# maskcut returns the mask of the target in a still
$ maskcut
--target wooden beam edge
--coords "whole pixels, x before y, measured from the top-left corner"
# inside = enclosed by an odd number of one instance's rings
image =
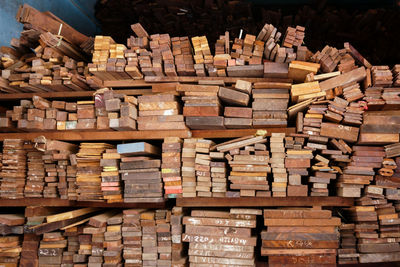
[[[332,206],[345,207],[354,205],[354,199],[350,198],[338,197],[333,196],[331,197],[250,197],[228,198],[203,198],[199,197],[191,198],[178,198],[176,201],[176,205],[182,207],[269,207],[274,206],[278,207],[299,206],[327,206],[334,207]]]

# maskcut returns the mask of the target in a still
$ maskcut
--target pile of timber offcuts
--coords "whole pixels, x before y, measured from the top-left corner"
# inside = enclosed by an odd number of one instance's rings
[[[291,197],[322,196],[360,197],[371,188],[377,187],[385,189],[393,199],[400,196],[399,168],[400,156],[400,142],[377,146],[356,144],[351,134],[359,128],[331,123],[322,123],[321,132],[326,131],[325,136],[300,133],[273,133],[269,137],[264,130],[255,134],[225,141],[193,138],[182,139],[174,137],[165,138],[163,142],[138,142],[119,144],[84,142],[79,144],[47,139],[41,135],[32,141],[17,139],[5,139],[3,143],[1,167],[0,191],[2,199],[17,199],[25,197],[38,198],[56,198],[81,201],[120,202],[134,202],[139,203],[164,202],[166,198],[195,197]]]

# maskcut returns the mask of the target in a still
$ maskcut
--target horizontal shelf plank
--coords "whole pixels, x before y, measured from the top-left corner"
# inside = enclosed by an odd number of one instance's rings
[[[155,203],[113,203],[85,201],[77,201],[67,200],[56,198],[25,198],[21,199],[0,199],[0,207],[18,207],[35,206],[58,207],[92,207],[115,208],[164,208],[166,203],[165,202]]]
[[[191,132],[188,130],[162,130],[158,131],[63,131],[41,132],[17,133],[0,133],[0,141],[3,141],[5,139],[17,139],[32,140],[39,136],[44,136],[49,139],[61,140],[68,141],[81,141],[85,140],[89,141],[93,140],[101,140],[105,141],[110,140],[149,140],[153,139],[158,140],[162,139],[166,137],[174,137],[187,138],[191,137]]]
[[[213,198],[203,198],[199,197],[187,198],[177,198],[176,205],[182,207],[282,207],[291,206],[295,207],[300,206],[335,206],[344,207],[351,206],[355,203],[353,198],[334,197],[309,197],[246,197],[230,198],[226,197],[222,198],[217,197]]]
[[[192,130],[192,137],[195,138],[232,138],[241,137],[249,135],[254,135],[259,130],[263,130],[267,131],[267,136],[270,136],[272,132],[273,133],[280,133],[284,132],[287,136],[288,135],[292,133],[295,133],[295,129],[294,127],[291,127],[287,128],[276,128],[254,129],[237,129],[215,130]]]
[[[125,80],[104,80],[103,82],[103,86],[106,87],[111,87],[115,88],[120,87],[151,87],[152,85],[153,84],[142,79],[141,80],[127,79]]]
[[[159,76],[146,76],[144,80],[149,83],[171,82],[192,83],[198,83],[199,80],[204,81],[224,81],[224,83],[231,84],[236,83],[237,80],[243,80],[248,81],[253,83],[258,82],[268,82],[273,81],[278,82],[276,81],[286,82],[293,81],[289,79],[270,78],[252,77],[211,77],[189,76],[178,76],[174,77],[166,76],[163,77]]]
[[[56,92],[34,93],[22,93],[4,94],[0,94],[0,101],[16,100],[23,99],[31,99],[35,95],[45,98],[55,99],[60,98],[64,99],[69,98],[82,98],[93,97],[94,91],[67,91],[65,92]],[[131,95],[137,95],[152,94],[151,89],[123,89],[119,90],[114,90],[117,92],[122,94]]]

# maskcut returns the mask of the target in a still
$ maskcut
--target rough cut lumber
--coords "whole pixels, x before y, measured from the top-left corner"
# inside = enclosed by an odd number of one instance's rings
[[[336,87],[343,86],[347,84],[349,84],[353,82],[358,82],[362,80],[366,77],[366,71],[365,67],[360,67],[358,68],[353,70],[335,77],[320,82],[320,87],[322,91],[327,91],[325,90],[333,89]]]

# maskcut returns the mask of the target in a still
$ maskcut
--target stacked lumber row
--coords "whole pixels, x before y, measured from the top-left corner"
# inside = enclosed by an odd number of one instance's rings
[[[4,266],[8,266],[13,267],[21,266],[22,263],[27,263],[28,258],[34,263],[35,253],[31,259],[28,253],[23,250],[22,238],[21,238],[24,231],[23,226],[25,222],[25,218],[23,214],[0,214],[0,227],[2,236],[0,238],[1,251],[0,252],[0,264]]]
[[[154,202],[163,202],[163,186],[160,167],[161,167],[161,160],[159,159],[160,149],[157,147],[144,142],[138,142],[136,143],[117,144],[117,150],[121,157],[120,170],[121,178],[124,182],[124,202],[129,203]]]
[[[12,128],[15,121],[18,129],[29,131],[74,130],[120,130],[136,130],[137,109],[136,108],[137,102],[136,97],[119,94],[111,90],[103,90],[95,95],[95,101],[86,101],[68,102],[55,100],[53,101],[48,101],[38,96],[33,96],[33,103],[29,100],[21,100],[19,106],[14,106],[12,110],[6,110],[6,116],[0,121],[0,128],[6,130]]]
[[[210,164],[210,168],[211,184],[212,197],[225,197],[228,187],[227,171],[228,173],[227,164],[225,158],[225,153],[222,152],[210,151],[209,155],[211,160]]]
[[[374,86],[390,87],[391,86],[393,82],[392,79],[392,72],[389,67],[390,66],[374,66],[371,68],[372,84]]]
[[[268,228],[262,231],[261,236],[262,241],[261,256],[268,256],[268,266],[275,266],[289,265],[293,266],[329,266],[336,266],[337,249],[339,246],[339,235],[337,227],[341,224],[340,218],[332,217],[331,211],[327,210],[303,208],[269,209],[264,210],[264,224]]]
[[[114,213],[114,215],[108,218],[106,222],[107,222],[106,231],[104,234],[104,244],[103,242],[104,248],[103,255],[104,261],[103,266],[122,266],[123,264],[122,251],[123,253],[122,234],[122,230],[123,216],[122,212],[117,212],[119,213]]]
[[[126,46],[122,44],[118,44],[109,36],[96,36],[94,42],[94,49],[92,59],[92,63],[88,64],[89,71],[97,77],[103,80],[112,80],[127,79],[131,78],[136,79],[143,77],[139,70],[133,66],[132,70],[128,68],[132,66],[127,64],[127,61],[125,57]],[[128,61],[128,62],[132,62],[132,60]],[[128,55],[131,56],[129,53],[128,51]]]
[[[164,186],[164,193],[167,198],[174,198],[181,197],[183,192],[182,190],[182,186],[181,169],[182,165],[181,161],[182,151],[182,139],[173,137],[168,137],[164,139],[162,146],[162,159],[161,170]]]
[[[210,148],[214,145],[213,141],[205,139],[197,139],[195,146],[195,161],[196,183],[196,196],[201,197],[212,197],[211,186],[212,188],[211,175],[211,165]]]
[[[21,257],[19,264],[19,266],[31,266],[29,265],[37,266],[38,264],[38,251],[40,239],[41,237],[37,235],[30,233],[24,233],[23,236],[22,246]],[[23,230],[23,226],[18,226],[21,228],[21,232],[17,234],[22,234]],[[11,260],[7,259],[6,261],[8,262]],[[16,266],[18,265],[13,265]]]
[[[302,185],[302,176],[307,177],[309,176],[308,168],[310,168],[311,164],[311,160],[314,157],[312,151],[308,148],[312,147],[310,142],[307,143],[307,149],[304,149],[305,138],[301,137],[285,137],[285,151],[286,149],[285,162],[284,166],[286,169],[288,174],[287,185],[287,196],[308,196],[308,185]],[[322,186],[314,181],[311,191],[312,192],[316,191],[317,185],[327,191],[327,185]]]
[[[184,211],[182,207],[173,207],[171,216],[170,220],[171,228],[171,239],[172,243],[171,260],[172,266],[179,267],[185,267],[187,262],[187,255],[186,248],[182,242],[183,226],[183,221]]]
[[[245,209],[236,209],[232,208],[229,212],[225,211],[203,210],[192,210],[191,215],[183,217],[183,223],[185,226],[185,232],[182,236],[182,242],[189,242],[189,261],[191,266],[229,265],[238,266],[255,266],[255,261],[254,248],[257,242],[257,238],[251,235],[251,229],[256,228],[256,216],[261,214],[261,210]]]
[[[228,66],[235,66],[236,64],[236,60],[232,58],[230,54],[229,33],[227,30],[224,35],[221,35],[219,39],[216,41],[215,46],[215,55],[213,59],[213,68],[209,67],[208,70],[210,76],[215,76],[224,77],[228,76],[226,70]]]
[[[191,138],[189,139],[184,139],[183,143],[181,160],[182,164],[181,172],[182,180],[182,197],[196,197],[196,172],[195,168],[196,148],[197,139]]]
[[[361,197],[361,192],[365,185],[369,185],[373,180],[375,173],[375,169],[381,168],[383,160],[385,153],[383,147],[363,146],[353,146],[352,149],[353,152],[349,164],[343,168],[343,174],[341,174],[338,180],[338,188],[337,195],[345,197]]]
[[[142,266],[142,233],[140,221],[140,215],[142,211],[140,210],[128,209],[130,210],[123,210],[123,223],[121,231],[122,231],[123,247],[123,257],[125,266]]]
[[[79,151],[76,155],[77,167],[76,179],[77,191],[77,200],[82,201],[103,201],[103,194],[101,190],[102,177],[101,176],[103,168],[100,163],[102,158],[102,154],[108,149],[112,149],[114,146],[104,143],[81,143],[79,147]]]
[[[150,47],[152,51],[152,57],[153,71],[156,76],[177,76],[174,60],[173,54],[171,50],[171,39],[169,34],[154,34],[150,36]]]
[[[247,107],[249,104],[252,87],[251,82],[240,80],[238,80],[233,88],[220,87],[218,93],[219,99],[223,101],[226,105],[224,109],[224,124],[226,128],[251,128],[252,124],[250,109],[248,108],[228,107],[231,106],[236,106]],[[244,112],[242,115],[242,110]]]
[[[252,113],[253,120],[253,124],[252,122],[254,128],[272,127],[283,127],[287,126],[287,109],[289,101],[289,94],[290,84],[284,83],[266,83],[260,82],[262,83],[254,83],[254,88],[252,91],[253,100],[252,105],[253,115]],[[273,72],[271,71],[266,71],[264,68],[264,74]]]
[[[78,149],[77,145],[61,141],[45,139],[44,137],[38,137],[34,139],[36,151],[38,152],[42,152],[42,159],[44,170],[44,179],[30,182],[35,190],[35,197],[40,197],[43,190],[43,197],[48,198],[57,198],[75,200],[77,199],[76,190],[76,174],[77,170],[76,165],[76,153]],[[25,191],[25,198],[26,196],[29,191]],[[28,172],[32,171],[30,168]]]
[[[26,182],[27,168],[27,151],[25,148],[25,144],[24,140],[18,139],[6,139],[3,141],[2,162],[1,176],[0,193],[1,198],[19,199],[24,197],[24,190]],[[28,144],[28,148],[33,146]]]
[[[265,24],[257,36],[256,40],[259,40],[265,42],[265,48],[263,53],[265,58],[271,61],[274,61],[278,50],[280,46],[278,43],[280,41],[281,33],[271,24]]]
[[[222,116],[222,105],[218,97],[218,94],[220,87],[216,86],[199,85],[177,84],[176,91],[182,94],[182,101],[184,102],[183,113],[187,126],[191,129],[224,129],[224,117]]]
[[[174,56],[175,65],[176,67],[176,71],[179,76],[195,76],[194,62],[192,54],[192,48],[190,42],[189,37],[185,36],[186,37],[175,37],[171,38],[172,48],[172,52]]]
[[[206,36],[196,36],[191,38],[192,43],[194,51],[194,53],[193,57],[195,62],[194,67],[197,76],[205,77],[207,75],[206,68],[208,72],[208,67],[213,65],[213,57],[211,53],[207,38]]]
[[[392,68],[393,80],[393,86],[396,87],[400,86],[400,81],[399,77],[400,69],[400,65],[397,65],[397,64]]]
[[[133,96],[129,96],[120,94],[115,91],[105,88],[97,91],[95,95],[95,107],[96,129],[107,130],[111,129],[119,131],[130,130],[136,130],[137,110],[137,99]]]
[[[364,112],[363,117],[363,124],[360,128],[360,134],[359,139],[360,143],[365,144],[373,144],[371,145],[382,144],[395,143],[400,142],[398,132],[399,128],[398,125],[398,121],[400,117],[400,112],[397,110],[385,110],[381,111],[370,111]]]
[[[357,252],[357,249],[356,244],[357,240],[355,234],[355,224],[353,223],[342,223],[339,228],[340,234],[340,247],[338,250],[338,264],[357,264],[359,255]]]
[[[267,139],[265,138],[259,140],[255,145],[247,145],[243,147],[230,149],[226,156],[231,169],[229,177],[230,185],[230,194],[234,194],[238,189],[239,191],[238,197],[248,197],[246,196],[255,197],[253,196],[262,197],[270,197],[271,193],[267,177],[271,170],[269,163],[269,152],[266,145]]]
[[[36,197],[40,198],[43,197],[43,192],[45,181],[45,175],[46,177],[45,168],[45,163],[43,159],[44,153],[40,151],[33,151],[27,151],[27,167],[28,169],[26,178],[26,182],[24,190],[24,197]]]
[[[123,197],[122,195],[123,187],[119,172],[119,168],[121,156],[114,147],[110,149],[106,149],[102,156],[100,162],[100,166],[103,168],[101,174],[101,188],[103,195],[103,199],[107,201],[108,203],[123,202]]]
[[[181,113],[181,107],[176,96],[172,94],[162,94],[158,95],[147,95],[138,97],[139,112],[139,116],[137,120],[138,124],[138,130],[182,130],[187,129],[182,115],[178,115]]]
[[[297,47],[302,45],[304,37],[305,37],[305,27],[304,27],[297,25],[296,28],[290,27],[287,28],[285,35],[283,39],[283,46],[288,47],[290,48],[294,46]]]
[[[39,256],[39,266],[54,264],[52,265],[61,265],[63,257],[63,252],[66,247],[68,242],[66,238],[62,234],[61,232],[53,232],[49,233],[44,233],[41,241],[40,242],[38,254]]]
[[[345,209],[347,217],[353,221],[355,225],[355,231],[357,239],[357,253],[359,253],[359,262],[364,263],[385,262],[398,261],[400,254],[400,247],[398,242],[400,221],[398,215],[398,211],[394,204],[385,197],[384,190],[381,186],[370,185],[365,188],[363,196],[356,201],[356,206]]]
[[[340,62],[339,72],[343,70],[343,62],[341,62],[342,58],[346,54],[346,50],[344,49],[338,50],[337,48],[326,45],[321,51],[317,51],[312,57],[311,60],[317,63],[321,64],[321,70],[325,73],[329,73],[334,71]]]
[[[271,158],[270,160],[273,177],[272,186],[271,191],[272,189],[272,197],[287,197],[287,189],[288,175],[287,170],[285,167],[285,147],[284,143],[285,137],[285,133],[272,133],[270,140],[270,146]]]
[[[22,31],[19,39],[13,38],[11,41],[12,48],[6,48],[2,51],[4,54],[2,58],[3,67],[2,78],[8,80],[8,83],[3,84],[2,90],[9,93],[16,92],[35,92],[58,91],[76,91],[89,90],[85,77],[88,73],[86,65],[88,55],[90,51],[91,38],[80,33],[48,11],[43,13],[25,4],[19,8],[16,17],[17,21],[24,24],[25,30]]]

